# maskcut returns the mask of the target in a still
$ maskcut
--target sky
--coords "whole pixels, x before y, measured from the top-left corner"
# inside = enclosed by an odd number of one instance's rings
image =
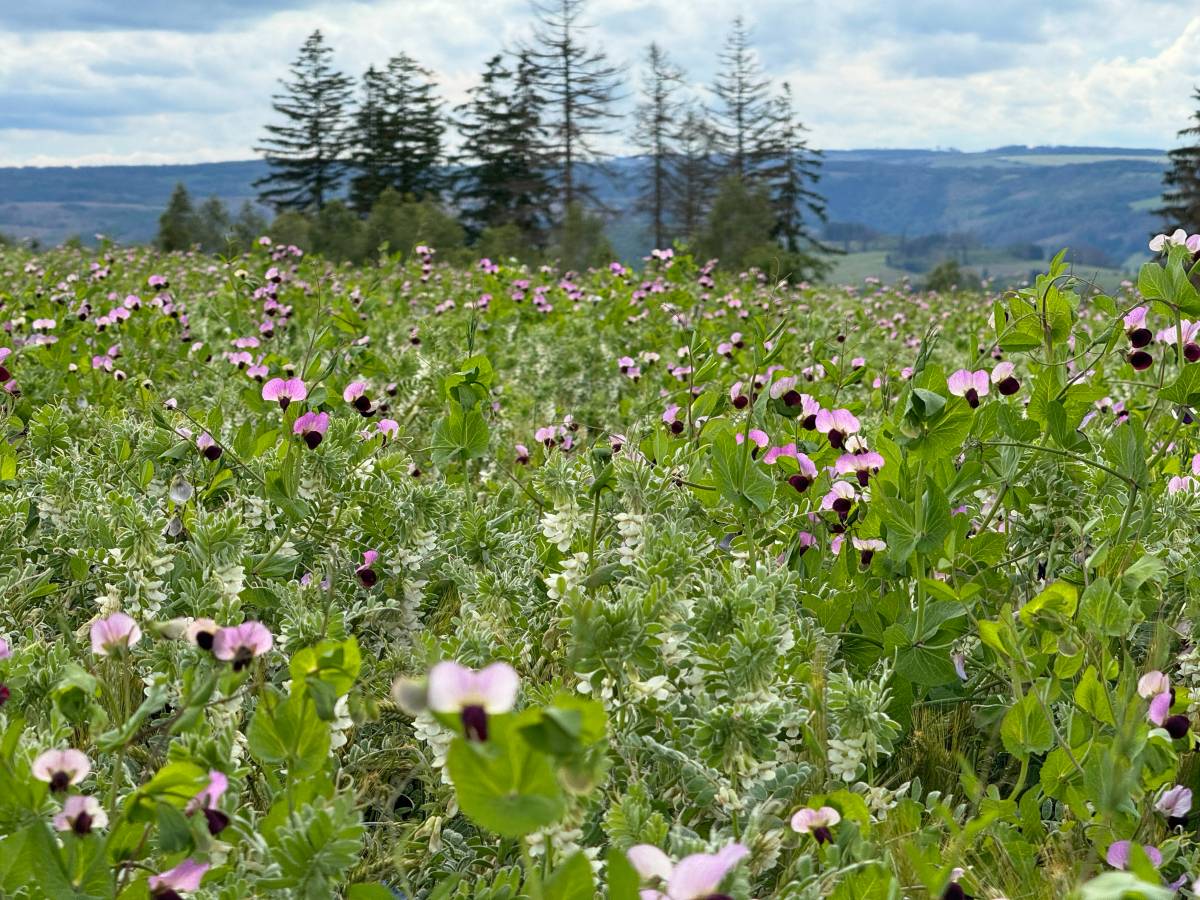
[[[1080,144],[1129,147],[1171,147],[1199,104],[1191,97],[1200,80],[1200,9],[1190,0],[593,0],[587,6],[588,38],[626,68],[626,88],[635,98],[645,45],[657,40],[698,86],[712,81],[718,52],[733,16],[741,13],[750,25],[761,64],[772,79],[790,82],[813,146],[827,149],[923,147],[980,150],[1011,144]],[[201,162],[251,158],[263,125],[272,119],[271,96],[307,34],[320,27],[335,50],[337,65],[353,76],[403,50],[437,73],[446,101],[460,102],[490,55],[528,39],[532,20],[529,0],[0,0],[0,165],[68,165]]]

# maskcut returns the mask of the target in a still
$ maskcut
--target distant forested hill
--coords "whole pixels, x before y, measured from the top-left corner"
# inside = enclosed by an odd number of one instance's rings
[[[913,238],[933,234],[964,234],[985,246],[1038,245],[1049,252],[1064,246],[1115,266],[1144,251],[1147,237],[1158,225],[1150,212],[1158,200],[1165,154],[1160,150],[1071,147],[1007,147],[981,153],[923,150],[827,151],[820,188],[827,195],[830,221],[840,226],[861,226],[867,231]],[[182,181],[197,200],[216,194],[233,209],[255,196],[250,184],[266,170],[259,160],[194,165],[27,168],[0,168],[0,232],[53,244],[75,234],[88,240],[100,232],[125,243],[152,239],[159,216],[175,183]],[[636,157],[615,160],[606,177],[594,173],[603,201],[617,213],[627,209],[644,162]],[[622,255],[631,259],[648,251],[647,237],[637,216],[615,215],[610,235]]]

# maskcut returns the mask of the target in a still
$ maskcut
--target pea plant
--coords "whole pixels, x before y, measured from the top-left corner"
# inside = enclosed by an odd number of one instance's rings
[[[1200,700],[1200,654],[1194,634],[1200,478],[1200,236],[1158,235],[1136,280],[1105,294],[1061,253],[1028,285],[997,293],[935,293],[898,285],[810,286],[658,249],[640,266],[569,272],[486,259],[470,269],[435,263],[433,251],[349,268],[265,239],[231,259],[118,247],[0,250],[0,895],[35,898],[467,898],[720,900],[724,898],[1163,898],[1198,895],[1195,718]]]

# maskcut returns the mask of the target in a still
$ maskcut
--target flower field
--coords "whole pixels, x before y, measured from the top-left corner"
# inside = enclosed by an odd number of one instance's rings
[[[1200,865],[1191,792],[1200,786],[1192,726],[1200,703],[1200,648],[1194,640],[1200,450],[1193,410],[1200,397],[1200,296],[1189,277],[1198,240],[1172,234],[1151,245],[1160,254],[1120,296],[1100,295],[1058,256],[1033,286],[1001,295],[920,293],[908,287],[791,285],[657,250],[638,273],[620,265],[580,274],[494,263],[452,268],[429,247],[367,267],[337,266],[269,241],[233,260],[123,248],[0,251],[0,409],[0,896],[36,898],[668,898],[1103,898],[1191,896]]]

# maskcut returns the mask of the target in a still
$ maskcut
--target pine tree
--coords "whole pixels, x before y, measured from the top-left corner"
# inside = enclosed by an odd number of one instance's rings
[[[770,96],[770,82],[764,75],[755,53],[750,45],[750,32],[741,16],[734,19],[723,50],[719,57],[721,67],[712,88],[719,102],[715,134],[719,152],[725,163],[727,173],[754,182],[762,160],[764,144],[768,143],[779,126],[777,107]]]
[[[583,42],[583,33],[586,29],[581,20],[586,0],[535,0],[533,7],[538,20],[533,45],[525,51],[537,90],[545,100],[545,123],[547,131],[546,159],[551,168],[559,206],[564,211],[577,201],[596,198],[590,188],[580,177],[579,166],[603,158],[596,144],[597,139],[613,133],[616,116],[611,107],[617,98],[618,68],[609,64],[603,50],[589,49]]]
[[[1168,232],[1180,227],[1191,233],[1200,232],[1200,108],[1192,117],[1194,124],[1178,132],[1178,137],[1187,141],[1186,145],[1169,151],[1170,166],[1164,174],[1164,184],[1163,205],[1154,213],[1163,218]],[[1197,89],[1194,98],[1200,102],[1200,89]]]
[[[806,129],[796,116],[790,85],[785,82],[775,102],[774,118],[778,125],[760,148],[760,175],[769,186],[771,199],[777,216],[773,235],[789,252],[829,251],[810,231],[807,220],[826,221],[825,200],[814,188],[820,177],[820,153],[809,148],[803,136]]]
[[[284,91],[274,96],[273,109],[286,119],[284,124],[266,126],[267,135],[256,151],[262,153],[270,166],[270,173],[253,184],[261,189],[260,200],[279,209],[320,209],[340,185],[346,164],[347,136],[346,120],[352,85],[352,80],[334,69],[330,59],[332,53],[319,30],[308,37],[291,69],[292,81],[281,81]]]
[[[196,215],[197,227],[197,241],[206,253],[221,253],[227,251],[231,224],[228,209],[218,196],[212,196],[202,204]]]
[[[159,228],[155,243],[158,248],[166,252],[188,250],[197,242],[197,217],[189,194],[182,182],[177,184],[159,221]]]
[[[540,100],[530,84],[530,70],[527,62],[518,58],[516,71],[507,67],[501,54],[488,59],[480,83],[470,90],[468,101],[456,109],[458,129],[463,139],[461,152],[456,158],[455,201],[472,239],[478,239],[484,231],[512,224],[519,228],[529,241],[539,245],[543,242],[549,190],[541,159]]]
[[[382,192],[392,184],[388,165],[395,154],[386,108],[386,76],[371,65],[364,74],[361,83],[362,98],[354,114],[352,159],[355,173],[351,180],[350,191],[351,204],[360,213],[367,214]]]
[[[718,167],[715,158],[716,145],[712,123],[701,107],[692,106],[681,116],[673,137],[673,150],[668,175],[668,203],[669,215],[680,235],[690,242],[694,241],[703,227],[718,179]]]
[[[238,248],[244,250],[248,249],[263,235],[267,232],[268,223],[249,201],[244,201],[238,212],[231,226],[231,239]]]
[[[384,72],[369,68],[363,79],[364,98],[355,116],[355,140],[354,166],[358,173],[351,183],[351,200],[359,212],[367,212],[384,189],[391,187],[402,195],[419,199],[440,194],[442,175],[439,168],[443,157],[442,139],[445,125],[432,74],[404,52],[390,60]]]
[[[673,153],[672,138],[677,127],[679,108],[676,96],[683,82],[683,72],[672,63],[657,43],[652,42],[647,48],[642,87],[643,99],[635,111],[634,143],[647,156],[648,168],[638,206],[650,216],[654,247],[666,247],[668,240],[669,192],[670,170]]]

